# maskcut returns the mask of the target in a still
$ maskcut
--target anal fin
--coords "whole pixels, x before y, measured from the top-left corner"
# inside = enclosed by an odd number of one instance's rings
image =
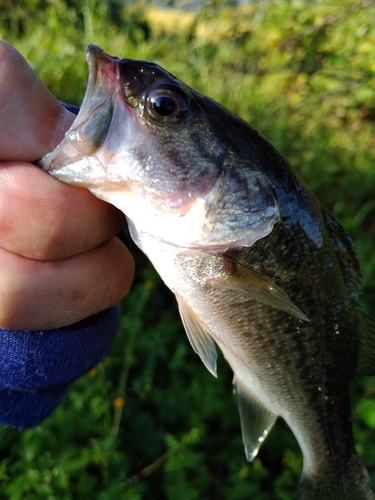
[[[217,357],[216,347],[214,342],[208,329],[188,304],[184,300],[182,297],[176,294],[180,315],[189,340],[194,350],[200,357],[207,369],[216,377],[217,377],[216,365]]]
[[[238,393],[238,405],[239,409],[242,435],[247,460],[250,462],[255,458],[261,446],[275,422],[278,415],[267,408],[256,398],[246,390],[242,388],[235,378],[233,382],[235,391]]]

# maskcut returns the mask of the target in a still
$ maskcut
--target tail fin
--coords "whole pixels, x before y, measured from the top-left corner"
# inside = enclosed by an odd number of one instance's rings
[[[339,474],[331,476],[321,476],[318,474],[311,475],[307,474],[303,474],[300,481],[297,500],[374,500],[368,473],[359,456],[354,454],[352,461],[346,469]]]

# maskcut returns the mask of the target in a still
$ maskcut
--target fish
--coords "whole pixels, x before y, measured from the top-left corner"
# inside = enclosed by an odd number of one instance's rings
[[[116,206],[126,215],[132,239],[149,258],[166,284],[176,296],[180,315],[191,345],[211,373],[217,377],[217,345],[234,373],[233,385],[237,395],[243,441],[247,460],[253,460],[278,417],[283,418],[297,439],[303,456],[303,468],[297,491],[298,500],[374,500],[368,473],[355,448],[351,420],[349,385],[354,376],[375,375],[375,320],[360,309],[358,295],[361,273],[353,243],[338,220],[320,204],[296,171],[268,140],[243,120],[213,100],[199,93],[155,63],[111,56],[92,43],[86,50],[89,72],[88,85],[79,114],[60,145],[38,162],[42,168],[63,182],[89,189],[95,196]]]

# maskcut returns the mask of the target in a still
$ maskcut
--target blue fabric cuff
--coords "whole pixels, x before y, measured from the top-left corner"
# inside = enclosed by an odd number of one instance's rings
[[[120,315],[118,308],[115,306],[110,309],[71,326],[55,330],[41,331],[12,331],[0,329],[0,424],[21,428],[28,428],[36,426],[49,416],[62,399],[70,383],[85,373],[104,358],[114,340],[119,324]]]

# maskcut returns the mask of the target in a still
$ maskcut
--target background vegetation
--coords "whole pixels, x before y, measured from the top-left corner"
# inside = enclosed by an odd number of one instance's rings
[[[56,96],[70,103],[81,103],[87,80],[84,46],[92,41],[114,55],[156,61],[201,92],[206,93],[249,121],[270,139],[300,172],[321,201],[340,218],[355,242],[363,268],[363,308],[375,313],[375,1],[256,0],[242,7],[226,1],[205,2],[199,12],[161,11],[143,2],[124,3],[119,0],[0,0],[0,36],[16,46]],[[253,464],[247,464],[243,451],[236,402],[231,390],[231,373],[223,359],[219,359],[219,380],[212,378],[189,345],[177,315],[175,301],[142,255],[136,253],[138,270],[134,287],[124,302],[121,329],[106,361],[73,384],[68,396],[52,417],[33,430],[0,429],[0,499],[76,500],[148,499],[293,500],[302,463],[299,448],[285,423],[279,421]],[[375,483],[375,380],[370,378],[353,382],[354,427],[357,445]]]

